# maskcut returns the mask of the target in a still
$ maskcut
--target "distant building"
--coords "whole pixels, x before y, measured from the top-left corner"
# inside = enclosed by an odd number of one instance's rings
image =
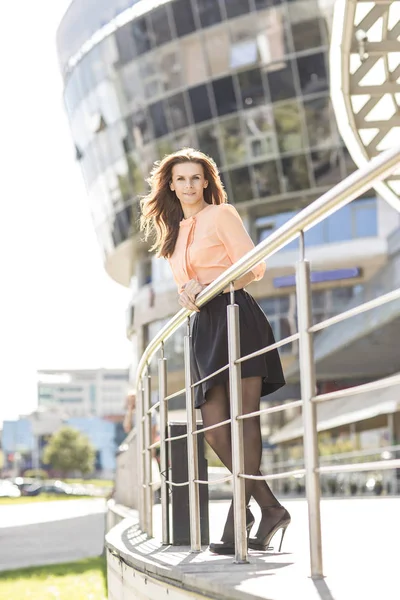
[[[125,402],[129,384],[129,374],[128,369],[97,369],[93,370],[47,370],[38,372],[38,408],[50,408],[59,410],[69,417],[98,417],[118,422],[124,414]]]

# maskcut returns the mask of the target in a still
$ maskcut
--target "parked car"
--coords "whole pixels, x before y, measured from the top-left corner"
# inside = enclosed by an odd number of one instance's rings
[[[5,480],[1,481],[0,482],[0,497],[17,498],[21,496],[21,493],[17,486],[12,483],[12,482]]]
[[[33,484],[24,490],[24,495],[31,496],[36,496],[42,494],[53,494],[68,495],[72,494],[72,490],[71,486],[60,481],[56,481],[52,482],[38,482]]]

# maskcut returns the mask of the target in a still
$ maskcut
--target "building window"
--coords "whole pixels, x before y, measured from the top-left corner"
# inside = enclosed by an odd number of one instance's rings
[[[243,167],[229,172],[233,193],[235,203],[243,202],[248,201],[253,199],[253,195],[251,183],[251,178],[250,171],[248,167]]]
[[[291,61],[287,61],[283,66],[281,62],[276,65],[272,65],[269,69],[267,76],[270,95],[273,102],[295,97],[296,95],[293,70]]]
[[[186,0],[175,0],[172,4],[173,15],[177,36],[180,37],[187,35],[195,30],[195,23],[191,5],[190,1]]]
[[[147,21],[144,17],[133,21],[130,25],[132,34],[136,48],[137,55],[141,55],[147,52],[151,49],[152,35],[149,29]]]
[[[262,198],[279,194],[280,192],[280,186],[277,168],[276,161],[268,161],[270,162],[258,163],[253,166],[255,180],[258,197]]]
[[[218,0],[195,0],[195,9],[198,13],[201,25],[204,29],[221,21],[221,14],[219,5]]]
[[[231,76],[219,79],[212,82],[214,92],[218,115],[220,116],[234,112],[238,110],[235,94],[233,80]]]
[[[161,137],[167,134],[168,130],[167,124],[165,116],[165,111],[164,102],[160,101],[148,106],[151,120],[153,126],[154,134],[156,138]]]
[[[230,71],[230,43],[227,26],[222,25],[220,26],[204,32],[204,44],[208,58],[208,62],[212,77],[213,76],[219,76],[225,74]]]
[[[172,34],[169,21],[169,5],[163,5],[149,13],[149,20],[151,24],[153,36],[153,44],[155,47],[160,46],[168,42],[172,39]]]
[[[243,115],[242,119],[244,124],[247,147],[249,156],[253,158],[257,158],[268,157],[277,155],[277,147],[276,138],[274,130],[273,112],[271,106],[263,106],[252,110],[246,111]]]
[[[189,89],[189,94],[194,122],[197,123],[207,120],[211,119],[212,115],[208,92],[207,85],[201,85],[196,87]]]
[[[221,160],[218,142],[218,134],[215,125],[211,124],[212,125],[207,125],[197,129],[198,146],[201,151],[209,156],[213,158],[217,165],[221,166]]]
[[[316,16],[321,12],[315,0],[302,0],[294,3],[288,3],[288,9],[289,19],[291,23],[292,36],[295,51],[297,52],[309,49],[315,47],[319,47],[323,45],[322,30],[320,19]]]
[[[244,161],[246,157],[246,149],[241,129],[239,118],[236,116],[220,122],[221,139],[223,144],[226,162],[229,165],[240,163]]]
[[[377,207],[375,198],[361,198],[340,209],[335,213],[305,232],[305,243],[306,247],[340,242],[365,237],[372,237],[377,236],[378,232],[377,227]],[[256,219],[255,224],[258,232],[257,243],[259,243],[296,215],[296,212],[287,212]],[[281,250],[292,250],[298,248],[298,241],[296,238]]]
[[[296,58],[301,88],[303,95],[320,92],[328,90],[328,80],[325,62],[325,57],[324,52]]]
[[[309,177],[306,156],[300,153],[299,155],[282,158],[283,182],[282,182],[286,192],[306,189],[311,187]]]
[[[224,2],[228,19],[230,18],[234,18],[243,14],[250,12],[249,0],[226,0]]]
[[[277,342],[296,333],[295,304],[295,296],[285,295],[260,299],[257,301],[266,315],[273,331],[275,339]],[[294,353],[293,342],[280,347],[280,353]]]
[[[266,98],[260,69],[253,69],[251,70],[242,72],[237,75],[238,79],[243,109],[250,108],[260,105],[264,105],[266,102]]]

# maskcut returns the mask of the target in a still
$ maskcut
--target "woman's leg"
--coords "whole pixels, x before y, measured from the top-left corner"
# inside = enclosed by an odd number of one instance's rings
[[[243,431],[245,455],[245,474],[260,475],[259,469],[261,461],[262,444],[261,439],[260,420],[259,416],[243,420]],[[207,392],[207,400],[201,407],[204,428],[230,419],[230,408],[228,386],[218,385]],[[229,424],[205,432],[205,439],[226,467],[232,472],[231,433],[231,428]],[[243,413],[246,414],[259,410],[261,385],[261,377],[253,377],[242,379],[242,399]],[[248,503],[252,494],[261,508],[275,505],[279,506],[279,503],[265,481],[260,480],[254,481],[246,480],[246,503]]]
[[[243,433],[245,453],[245,474],[261,475],[260,469],[262,454],[262,441],[260,421],[260,416],[243,420]],[[242,404],[243,414],[247,414],[258,411],[260,408],[261,378],[256,377],[242,379]],[[251,494],[257,503],[261,508],[274,505],[279,506],[279,502],[276,498],[265,480],[253,480],[251,488]],[[227,395],[229,400],[229,385],[227,382]],[[258,464],[257,470],[254,469],[256,464]]]

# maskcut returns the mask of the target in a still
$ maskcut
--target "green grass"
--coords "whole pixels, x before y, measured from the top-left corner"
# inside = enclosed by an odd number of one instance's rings
[[[0,498],[0,505],[7,505],[24,504],[41,502],[52,501],[71,500],[88,499],[92,499],[92,496],[76,496],[70,495],[48,494],[40,494],[37,496],[21,496],[18,498]]]
[[[82,560],[77,562],[15,570],[0,573],[0,600],[106,600],[107,596],[106,577],[106,559],[102,556]]]
[[[111,480],[91,479],[87,480],[83,479],[66,479],[62,480],[66,483],[73,484],[82,484],[93,485],[97,487],[107,488],[106,487],[112,488],[114,484],[115,483]]]

